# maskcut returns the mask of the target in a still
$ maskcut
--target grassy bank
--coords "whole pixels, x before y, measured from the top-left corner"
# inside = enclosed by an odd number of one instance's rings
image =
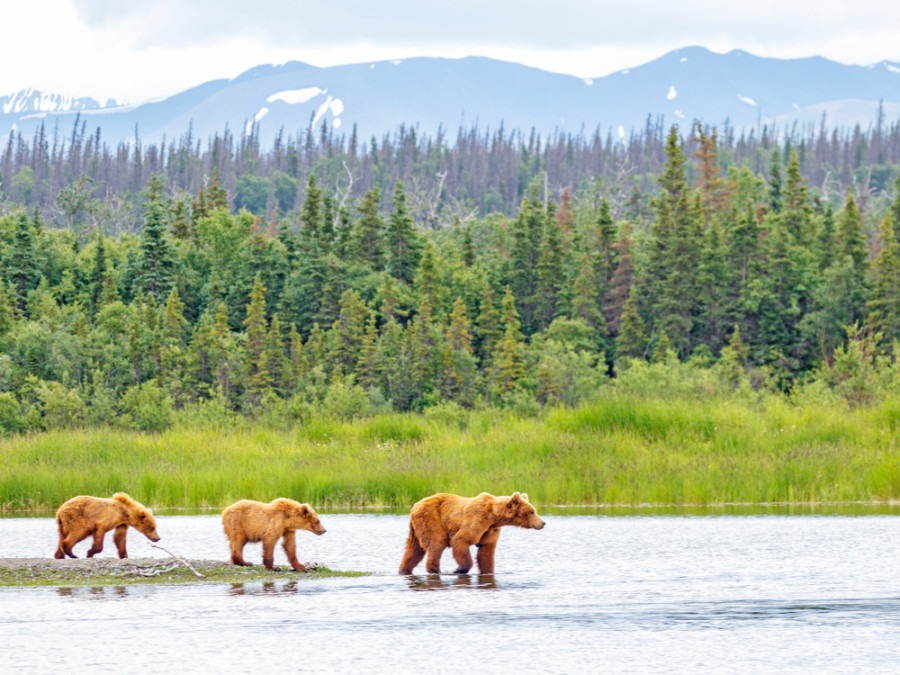
[[[122,489],[150,506],[221,507],[243,497],[264,500],[285,495],[321,506],[406,505],[439,490],[471,495],[483,490],[499,494],[526,490],[537,504],[712,504],[729,502],[900,500],[900,399],[854,411],[837,404],[791,405],[780,398],[717,400],[668,400],[617,396],[575,409],[553,409],[536,418],[489,410],[438,415],[391,414],[352,422],[317,420],[288,431],[257,427],[238,429],[175,429],[156,435],[105,429],[43,433],[0,440],[0,505],[3,509],[54,508],[76,494],[108,495]]]

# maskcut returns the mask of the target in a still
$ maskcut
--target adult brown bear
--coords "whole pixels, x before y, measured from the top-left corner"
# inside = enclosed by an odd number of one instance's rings
[[[111,499],[88,496],[77,496],[64,503],[57,512],[57,519],[59,534],[59,543],[54,558],[77,557],[72,550],[73,546],[89,536],[93,535],[93,544],[87,553],[87,557],[92,557],[103,550],[104,536],[110,530],[115,529],[114,540],[120,558],[127,558],[126,544],[127,528],[132,526],[152,541],[159,541],[155,520],[150,509],[137,502],[126,493],[115,493]]]
[[[299,529],[313,532],[318,535],[324,534],[325,530],[316,513],[308,504],[302,504],[286,498],[278,498],[268,504],[250,500],[241,500],[225,509],[222,519],[226,535],[230,542],[232,563],[236,565],[249,566],[242,554],[246,542],[263,542],[263,562],[265,567],[270,570],[274,568],[274,549],[278,539],[283,537],[283,546],[292,567],[298,571],[306,571],[306,567],[298,561],[296,553],[295,531]]]
[[[440,573],[440,559],[444,549],[450,546],[458,566],[455,573],[465,574],[471,569],[473,561],[468,548],[473,545],[478,546],[477,559],[479,573],[490,574],[494,572],[494,555],[501,527],[508,525],[541,530],[545,525],[529,502],[527,494],[516,492],[511,496],[496,497],[484,492],[473,498],[465,498],[454,494],[440,493],[424,498],[411,508],[410,529],[399,574],[409,575],[427,553],[426,569],[428,573]]]

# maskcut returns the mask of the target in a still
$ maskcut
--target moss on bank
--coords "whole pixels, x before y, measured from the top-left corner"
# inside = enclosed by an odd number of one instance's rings
[[[188,561],[193,568],[204,576],[198,577],[188,566],[171,559],[85,559],[69,560],[12,558],[0,560],[0,587],[43,586],[94,586],[150,584],[242,583],[288,581],[298,581],[336,577],[355,577],[368,575],[368,572],[348,571],[339,571],[316,565],[308,565],[311,571],[304,573],[285,568],[268,571],[263,566],[239,567],[224,562],[197,560]]]

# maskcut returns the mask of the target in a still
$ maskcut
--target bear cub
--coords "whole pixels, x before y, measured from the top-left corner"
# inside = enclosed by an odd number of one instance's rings
[[[308,530],[318,535],[324,534],[325,530],[316,513],[308,504],[301,504],[291,499],[279,498],[267,504],[250,500],[241,500],[225,509],[222,517],[225,533],[230,543],[232,564],[250,566],[243,558],[243,548],[247,542],[263,542],[263,565],[270,570],[274,569],[274,548],[279,538],[283,538],[283,548],[293,569],[299,571],[306,571],[306,567],[298,561],[296,551],[295,530]]]

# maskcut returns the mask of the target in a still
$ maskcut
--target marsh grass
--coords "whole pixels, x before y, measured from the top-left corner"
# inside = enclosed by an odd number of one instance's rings
[[[246,425],[236,428],[177,428],[158,434],[102,429],[41,433],[0,440],[0,510],[54,508],[76,494],[108,495],[120,490],[153,507],[223,507],[242,497],[267,501],[277,496],[291,497],[321,507],[406,506],[428,494],[444,491],[472,495],[485,490],[499,495],[524,490],[539,504],[696,504],[900,500],[900,401],[891,400],[873,408],[852,410],[838,405],[793,405],[781,398],[748,399],[710,398],[671,400],[618,394],[575,409],[549,409],[540,417],[519,417],[507,411],[483,410],[451,415],[388,414],[354,421],[319,418],[289,430]]]

